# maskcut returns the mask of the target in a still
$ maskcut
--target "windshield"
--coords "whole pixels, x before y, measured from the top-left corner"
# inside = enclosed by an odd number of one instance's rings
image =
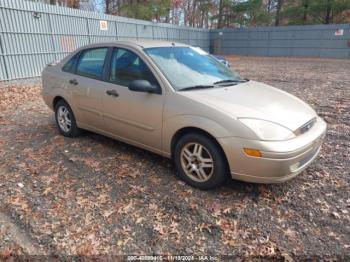
[[[238,73],[232,71],[220,62],[199,48],[191,47],[159,47],[155,48],[148,48],[144,50],[153,60],[168,80],[176,90],[180,90],[198,86],[204,87],[208,86],[212,86],[218,82],[237,81],[237,82],[242,81]]]

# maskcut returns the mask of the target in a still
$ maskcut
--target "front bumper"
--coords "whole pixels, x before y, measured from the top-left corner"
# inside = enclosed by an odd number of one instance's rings
[[[232,178],[244,181],[258,183],[278,183],[286,181],[296,176],[308,167],[317,156],[320,151],[326,132],[326,123],[319,117],[316,123],[307,133],[300,135],[296,138],[284,141],[267,141],[249,140],[235,137],[225,138],[219,138],[218,140],[226,154],[229,164]],[[260,150],[262,153],[262,157],[252,157],[245,154],[242,148],[251,148]]]

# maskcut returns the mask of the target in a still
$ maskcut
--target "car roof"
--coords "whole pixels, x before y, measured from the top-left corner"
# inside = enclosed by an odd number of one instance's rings
[[[118,40],[116,41],[109,42],[105,42],[94,44],[90,44],[83,47],[84,49],[89,48],[102,46],[106,46],[106,45],[110,46],[117,45],[121,45],[128,46],[145,48],[160,47],[166,47],[177,46],[188,47],[189,45],[184,44],[175,42],[159,40],[128,40],[126,41],[122,40]]]

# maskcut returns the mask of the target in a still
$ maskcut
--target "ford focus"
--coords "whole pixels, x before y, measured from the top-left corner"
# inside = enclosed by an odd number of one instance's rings
[[[208,189],[221,186],[228,177],[249,182],[262,183],[277,183],[289,180],[304,171],[319,153],[326,131],[326,124],[309,105],[298,98],[274,87],[244,78],[199,48],[183,44],[160,41],[142,41],[132,42],[116,41],[85,46],[75,51],[59,62],[48,65],[44,70],[42,76],[44,101],[54,111],[58,129],[62,135],[69,137],[77,137],[82,129],[98,133],[142,148],[173,159],[178,175],[189,184],[202,189]]]

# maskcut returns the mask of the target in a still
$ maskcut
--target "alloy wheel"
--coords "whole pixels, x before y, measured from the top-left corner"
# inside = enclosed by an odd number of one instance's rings
[[[181,165],[184,171],[188,177],[195,181],[200,182],[205,182],[209,180],[213,174],[214,170],[214,161],[212,156],[207,148],[202,145],[198,143],[188,143],[182,148],[180,156],[181,158]]]
[[[59,125],[62,130],[63,131],[67,133],[70,132],[72,125],[72,123],[70,113],[67,107],[60,105],[57,111],[57,120]]]

